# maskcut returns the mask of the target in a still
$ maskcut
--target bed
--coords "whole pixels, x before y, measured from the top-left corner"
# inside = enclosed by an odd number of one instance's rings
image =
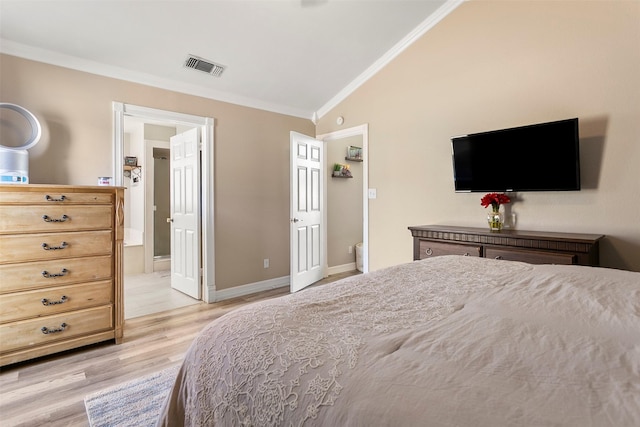
[[[157,425],[225,426],[640,426],[640,273],[592,267],[543,265],[461,256],[442,256],[391,267],[239,308],[210,323],[191,344]]]

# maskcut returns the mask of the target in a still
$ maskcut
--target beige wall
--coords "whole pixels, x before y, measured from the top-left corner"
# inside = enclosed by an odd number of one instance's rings
[[[336,116],[344,116],[345,127],[369,123],[369,186],[377,189],[377,198],[369,203],[369,258],[371,270],[412,260],[412,243],[407,226],[425,224],[450,224],[485,227],[486,223],[485,209],[480,206],[480,194],[454,193],[449,137],[461,134],[574,117],[580,118],[582,177],[582,192],[517,193],[518,201],[512,205],[519,229],[598,233],[607,235],[601,246],[601,265],[640,271],[640,1],[591,2],[579,1],[473,1],[464,3],[369,81],[320,120],[316,133],[321,134],[336,130]]]
[[[215,118],[215,204],[216,286],[218,290],[289,275],[289,134],[291,130],[310,135],[316,134],[312,121],[168,91],[44,64],[6,55],[0,55],[0,101],[19,104],[37,115],[45,128],[41,142],[30,151],[30,182],[35,183],[95,185],[99,176],[112,176],[112,101]],[[270,268],[263,269],[263,258],[270,258]]]

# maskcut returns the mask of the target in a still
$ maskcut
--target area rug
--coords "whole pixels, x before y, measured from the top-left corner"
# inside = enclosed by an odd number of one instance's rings
[[[175,380],[179,366],[174,366],[163,370],[95,393],[85,397],[85,406],[89,421],[91,427],[120,427],[129,426],[133,427],[154,426],[158,418],[164,402]]]

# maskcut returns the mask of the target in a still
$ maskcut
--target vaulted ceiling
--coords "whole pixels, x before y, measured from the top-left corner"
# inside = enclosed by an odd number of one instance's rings
[[[179,0],[162,1],[99,0],[1,0],[0,5],[0,52],[38,61],[210,98],[306,118],[322,115],[457,6],[462,0]],[[189,54],[224,67],[219,77],[184,66]]]

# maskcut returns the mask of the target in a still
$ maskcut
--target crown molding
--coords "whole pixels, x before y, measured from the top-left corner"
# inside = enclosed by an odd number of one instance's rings
[[[416,28],[393,47],[366,70],[319,109],[316,112],[315,117],[321,118],[345,99],[388,64],[402,52],[437,24],[466,0],[448,0]]]
[[[0,39],[0,53],[14,56],[34,61],[102,76],[172,91],[233,104],[311,120],[314,111],[302,110],[283,105],[270,103],[221,91],[216,91],[206,87],[189,84],[169,79],[165,79],[152,75],[133,71],[93,61],[86,60],[40,48],[30,46],[4,39]]]

